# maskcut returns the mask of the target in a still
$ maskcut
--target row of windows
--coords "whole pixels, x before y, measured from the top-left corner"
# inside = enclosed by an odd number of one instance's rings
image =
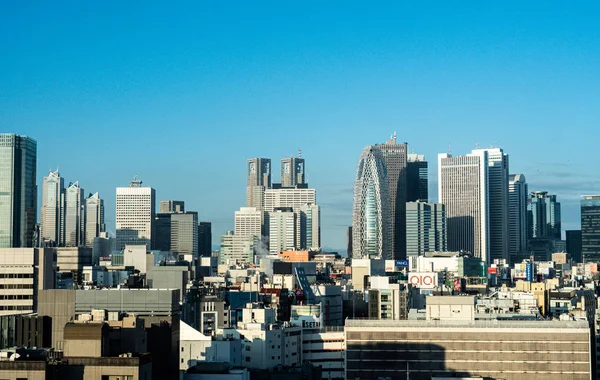
[[[33,299],[33,295],[0,295],[0,300],[28,300]]]
[[[32,306],[30,305],[21,305],[17,306],[11,305],[0,305],[0,311],[14,311],[12,310],[21,311],[28,311],[32,310]]]
[[[33,289],[33,284],[0,284],[0,289]]]
[[[0,279],[21,279],[34,278],[34,277],[33,273],[26,273],[28,274],[22,273],[0,273]]]

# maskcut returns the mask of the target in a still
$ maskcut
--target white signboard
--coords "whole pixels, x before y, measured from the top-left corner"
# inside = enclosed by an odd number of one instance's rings
[[[432,289],[438,287],[438,273],[434,272],[413,272],[409,274],[408,282],[414,286],[419,288],[426,289]]]

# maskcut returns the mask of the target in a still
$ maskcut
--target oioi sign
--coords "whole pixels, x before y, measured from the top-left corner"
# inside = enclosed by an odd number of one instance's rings
[[[409,274],[408,282],[414,286],[419,288],[428,289],[436,288],[438,285],[438,273],[430,272],[413,272]]]

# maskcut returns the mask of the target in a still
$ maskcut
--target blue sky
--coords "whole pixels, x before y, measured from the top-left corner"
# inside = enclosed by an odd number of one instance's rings
[[[0,2],[0,131],[30,135],[38,140],[38,185],[49,169],[59,167],[66,181],[78,181],[87,192],[99,191],[106,203],[106,218],[110,229],[114,229],[115,187],[127,185],[134,174],[156,189],[158,199],[181,199],[204,220],[213,221],[214,243],[222,232],[233,227],[233,213],[245,200],[245,159],[256,156],[271,157],[277,165],[280,159],[303,149],[309,184],[316,188],[322,211],[322,237],[325,248],[345,248],[345,227],[351,223],[352,188],[358,156],[365,145],[385,141],[392,132],[430,160],[430,190],[435,201],[436,154],[450,149],[453,154],[466,154],[476,146],[501,146],[510,156],[511,173],[525,173],[531,189],[557,193],[563,205],[563,228],[579,227],[578,201],[583,194],[600,193],[598,141],[600,137],[600,2],[510,2],[459,1],[395,2],[310,1],[304,2],[115,2]]]

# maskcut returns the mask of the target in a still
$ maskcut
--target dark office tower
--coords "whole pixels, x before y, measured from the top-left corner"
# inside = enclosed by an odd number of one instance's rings
[[[514,174],[509,176],[509,201],[508,205],[509,211],[509,221],[508,225],[509,229],[509,254],[512,263],[517,261],[517,257],[527,250],[527,210],[528,186],[524,174]]]
[[[294,187],[298,185],[302,185],[306,183],[305,172],[305,160],[302,158],[288,157],[281,159],[281,187]]]
[[[593,195],[591,196],[584,196],[584,198],[581,202],[581,217],[582,259],[584,263],[600,263],[600,195]]]
[[[0,134],[0,248],[16,248],[33,247],[36,218],[36,205],[37,197],[36,178],[37,144],[35,140],[29,137],[12,134]]]
[[[572,260],[577,263],[582,263],[582,230],[566,230],[566,247],[567,253],[569,253]]]
[[[407,202],[428,202],[428,162],[424,160],[424,155],[414,154],[408,154],[407,171]]]
[[[247,177],[246,200],[247,207],[255,207],[260,210],[262,210],[263,204],[263,197],[265,189],[271,188],[271,160],[266,158],[252,158],[247,160]]]
[[[198,222],[198,252],[200,257],[210,257],[212,253],[212,241],[211,222]]]
[[[349,226],[347,230],[347,250],[346,248],[347,256],[345,257],[351,258],[352,256],[352,226]]]
[[[550,195],[545,191],[537,191],[531,193],[529,197],[527,211],[528,209],[528,239],[537,238],[547,238],[561,240],[561,208],[556,195]]]
[[[407,188],[407,143],[398,144],[396,138],[396,132],[385,144],[375,145],[382,153],[386,169],[389,188],[391,214],[392,216],[392,258],[397,259],[406,259],[406,210]]]
[[[154,224],[154,230],[152,235],[153,239],[152,244],[153,249],[163,251],[171,251],[171,213],[157,213],[155,217]]]

